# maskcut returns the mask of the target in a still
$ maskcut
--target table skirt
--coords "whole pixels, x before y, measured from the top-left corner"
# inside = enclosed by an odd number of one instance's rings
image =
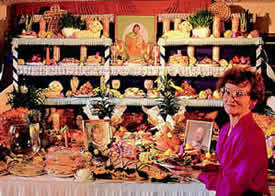
[[[58,178],[49,176],[29,177],[3,176],[0,179],[0,196],[214,196],[216,192],[206,190],[205,185],[201,183],[192,183],[188,184],[180,183],[157,183],[123,182],[101,181],[76,182],[71,178]]]

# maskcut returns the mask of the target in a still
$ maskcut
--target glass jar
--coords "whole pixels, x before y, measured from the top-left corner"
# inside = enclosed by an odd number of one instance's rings
[[[32,156],[39,151],[40,147],[39,129],[39,125],[38,123],[36,124],[32,124],[29,126],[26,124],[19,124],[11,125],[9,130],[10,134],[11,145],[10,147],[11,151],[15,154],[22,154],[28,156],[26,157],[30,157]]]

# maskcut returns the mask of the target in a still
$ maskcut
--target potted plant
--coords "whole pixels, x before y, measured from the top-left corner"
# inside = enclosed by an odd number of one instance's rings
[[[112,105],[110,100],[109,95],[110,90],[109,85],[104,85],[103,87],[99,87],[95,89],[94,90],[98,97],[100,98],[98,102],[94,107],[98,112],[98,115],[99,119],[111,118],[112,113],[114,108],[114,105]]]
[[[12,108],[17,108],[22,107],[26,108],[31,109],[37,108],[39,105],[44,104],[45,100],[45,98],[41,97],[41,95],[43,91],[43,89],[37,88],[33,86],[27,86],[29,87],[23,86],[18,87],[20,88],[13,87],[13,91],[8,94],[8,100],[7,104],[11,105]]]
[[[203,38],[209,37],[210,33],[210,28],[212,21],[213,14],[210,11],[206,10],[200,10],[198,11],[189,17],[188,21],[192,24],[193,29],[192,32],[194,37]]]
[[[175,97],[175,86],[171,79],[169,77],[167,71],[166,71],[164,75],[159,77],[156,82],[158,82],[160,83],[158,89],[156,89],[160,92],[161,96],[158,100],[157,102],[157,106],[158,106],[160,110],[160,114],[165,122],[167,120],[167,116],[176,114],[179,109],[179,104],[176,98]]]
[[[62,16],[59,21],[59,26],[61,30],[63,35],[68,38],[68,37],[72,37],[72,36],[74,32],[79,31],[85,27],[85,21],[82,21],[80,17],[81,16],[75,16],[70,13],[67,13]]]

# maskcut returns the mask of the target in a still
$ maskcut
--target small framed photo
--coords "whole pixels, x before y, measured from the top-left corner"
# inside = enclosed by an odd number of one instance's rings
[[[91,142],[97,149],[102,150],[106,149],[111,140],[112,134],[110,123],[110,120],[84,120],[82,121],[83,131],[83,138],[85,149],[88,150],[88,147]]]
[[[187,120],[187,123],[185,133],[185,142],[186,146],[188,144],[195,149],[201,149],[207,151],[211,150],[210,149],[210,147],[212,135],[214,124],[213,122],[202,121],[198,120]]]

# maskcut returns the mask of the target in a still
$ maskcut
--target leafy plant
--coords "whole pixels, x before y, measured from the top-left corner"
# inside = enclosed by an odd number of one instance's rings
[[[108,116],[110,119],[114,108],[114,105],[111,105],[110,99],[109,96],[110,89],[108,85],[105,85],[101,88],[99,88],[99,87],[94,90],[98,97],[100,97],[100,99],[96,105],[93,107],[96,108],[98,111],[98,116],[100,119],[104,119],[104,117]]]
[[[32,124],[33,123],[39,123],[41,119],[41,112],[39,110],[31,109],[33,110],[29,110],[31,111],[29,112],[26,120],[28,125]]]
[[[169,77],[167,72],[165,72],[165,74],[157,79],[160,83],[160,87],[159,85],[158,90],[161,94],[161,98],[159,100],[158,98],[157,106],[159,107],[161,116],[162,116],[165,121],[168,115],[174,115],[179,109],[179,105],[177,100],[175,97],[175,88],[172,86],[175,86],[171,79]]]
[[[212,23],[212,19],[213,15],[210,11],[206,10],[200,10],[198,11],[189,17],[188,21],[192,24],[193,28],[202,27],[210,27],[211,23]]]
[[[60,29],[67,28],[71,28],[84,29],[85,27],[85,21],[81,20],[80,16],[74,16],[74,15],[70,13],[66,13],[68,14],[65,14],[61,17],[59,21],[59,25]]]
[[[13,91],[8,94],[8,100],[7,104],[10,104],[12,108],[17,108],[22,107],[30,109],[33,109],[44,103],[45,99],[40,96],[43,90],[44,89],[38,89],[32,86],[28,87],[26,92],[20,88],[16,89],[17,88],[13,87]]]

